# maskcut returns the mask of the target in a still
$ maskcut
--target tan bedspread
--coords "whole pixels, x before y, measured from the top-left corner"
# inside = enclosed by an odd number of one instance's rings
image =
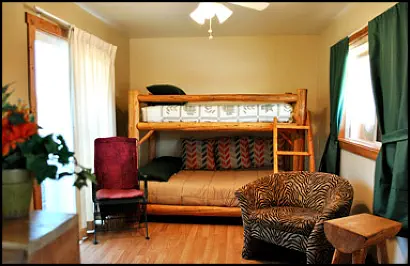
[[[148,202],[154,204],[175,205],[198,206],[215,206],[238,207],[238,201],[235,197],[234,192],[242,186],[264,176],[271,174],[273,170],[259,170],[203,171],[182,170],[174,175],[166,182],[149,181],[148,186]]]

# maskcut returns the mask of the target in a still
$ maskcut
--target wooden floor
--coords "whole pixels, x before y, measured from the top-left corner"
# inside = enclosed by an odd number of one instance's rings
[[[140,230],[98,233],[98,238],[99,244],[94,245],[92,241],[92,235],[80,245],[81,259],[81,263],[136,263],[163,264],[167,263],[174,264],[194,263],[199,264],[232,263],[260,264],[261,263],[287,263],[285,262],[246,260],[242,259],[241,254],[243,242],[243,227],[239,225],[211,224],[191,224],[156,222],[149,222],[149,231],[150,239],[146,241],[144,223]]]

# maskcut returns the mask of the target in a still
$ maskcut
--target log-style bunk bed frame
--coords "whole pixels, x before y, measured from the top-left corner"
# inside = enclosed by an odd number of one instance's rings
[[[138,146],[148,140],[148,157],[150,161],[156,157],[156,131],[213,131],[236,132],[241,131],[264,132],[273,132],[273,172],[278,172],[278,156],[293,156],[292,170],[299,171],[304,169],[304,161],[303,156],[309,156],[309,171],[315,171],[315,167],[313,147],[313,140],[310,123],[310,115],[307,109],[307,89],[297,89],[297,93],[273,94],[223,94],[201,95],[149,95],[140,94],[138,90],[129,90],[128,97],[128,136],[139,140]],[[192,102],[223,102],[288,103],[293,105],[293,123],[278,123],[276,117],[273,122],[140,122],[140,116],[141,107],[146,106],[146,103],[156,103],[165,102],[169,103]],[[215,216],[241,216],[239,207],[190,206],[149,204],[147,213],[165,215],[169,214],[192,215]],[[278,136],[282,137],[292,146],[292,151],[277,151],[277,144]],[[140,131],[147,131],[149,132],[140,139]],[[308,151],[304,151],[306,136],[308,143]]]

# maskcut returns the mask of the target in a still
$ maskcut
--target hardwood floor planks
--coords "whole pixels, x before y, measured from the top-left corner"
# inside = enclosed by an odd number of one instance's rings
[[[139,230],[99,233],[98,238],[99,244],[94,245],[92,235],[80,245],[80,249],[81,263],[120,263],[124,264],[128,263],[165,264],[180,264],[184,263],[205,264],[223,263],[238,264],[259,264],[267,262],[254,260],[244,260],[241,256],[243,241],[243,227],[239,225],[199,224],[165,223],[161,222],[149,222],[150,241],[145,239],[145,228],[143,225]]]

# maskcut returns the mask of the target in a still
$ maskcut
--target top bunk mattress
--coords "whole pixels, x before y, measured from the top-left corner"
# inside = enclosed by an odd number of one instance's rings
[[[285,103],[264,103],[262,104],[198,104],[176,105],[161,105],[145,107],[141,108],[141,116],[142,122],[272,122],[275,116],[278,120],[278,122],[286,123],[287,122],[292,123],[293,109],[292,105]]]

